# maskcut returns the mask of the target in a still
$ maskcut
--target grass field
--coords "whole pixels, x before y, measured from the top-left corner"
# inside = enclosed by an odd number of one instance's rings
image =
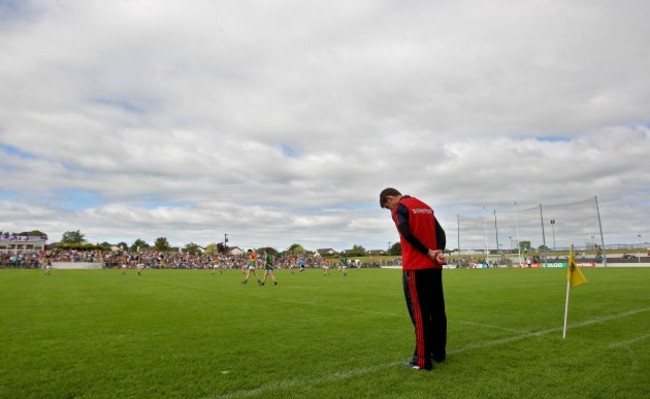
[[[572,289],[568,339],[561,339],[566,284],[565,269],[444,270],[444,281],[449,323],[448,359],[431,372],[410,370],[400,366],[413,352],[414,338],[402,295],[400,270],[351,270],[346,278],[335,270],[329,278],[314,269],[300,274],[276,270],[279,286],[240,285],[241,273],[237,270],[214,274],[206,270],[146,270],[140,278],[131,270],[126,276],[115,270],[54,270],[50,277],[37,270],[0,270],[0,398],[295,398],[639,398],[650,397],[650,268],[585,269],[589,284]]]

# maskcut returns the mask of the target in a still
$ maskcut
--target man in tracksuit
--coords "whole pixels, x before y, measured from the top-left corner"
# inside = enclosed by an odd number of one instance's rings
[[[395,188],[387,188],[380,193],[380,206],[390,210],[400,236],[402,255],[403,285],[408,311],[415,328],[416,346],[412,360],[404,365],[417,370],[431,370],[434,362],[443,362],[446,356],[446,346],[447,324],[442,283],[442,266],[445,262],[444,251],[446,244],[446,236],[443,229],[435,218],[433,210],[425,203],[411,196],[403,195]]]

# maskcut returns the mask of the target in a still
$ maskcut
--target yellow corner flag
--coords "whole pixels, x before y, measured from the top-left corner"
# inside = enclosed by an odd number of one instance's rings
[[[571,249],[567,266],[567,279],[570,283],[572,288],[576,287],[583,284],[588,283],[585,277],[580,269],[576,264],[574,256],[573,247]]]

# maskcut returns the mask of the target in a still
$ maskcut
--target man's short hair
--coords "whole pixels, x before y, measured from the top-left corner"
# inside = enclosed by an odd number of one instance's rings
[[[388,196],[401,196],[400,192],[394,188],[385,188],[380,194],[379,199],[380,207],[384,208]]]

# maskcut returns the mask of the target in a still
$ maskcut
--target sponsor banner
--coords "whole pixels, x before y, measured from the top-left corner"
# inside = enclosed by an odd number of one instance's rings
[[[90,262],[52,262],[53,269],[102,269],[104,263],[96,262],[97,263]]]
[[[518,263],[515,265],[519,268],[567,268],[567,262],[548,262],[546,263],[540,263],[522,264]],[[596,267],[596,262],[576,262],[577,267]]]
[[[540,268],[542,264],[538,263],[524,264],[518,263],[517,266],[519,268]]]
[[[567,267],[567,263],[565,262],[547,262],[549,263],[544,263],[543,262],[542,267],[547,268],[565,268]]]
[[[546,263],[542,263],[542,267],[545,268],[566,268],[567,266],[567,262],[548,262]],[[596,267],[596,263],[594,262],[576,262],[577,267]]]

